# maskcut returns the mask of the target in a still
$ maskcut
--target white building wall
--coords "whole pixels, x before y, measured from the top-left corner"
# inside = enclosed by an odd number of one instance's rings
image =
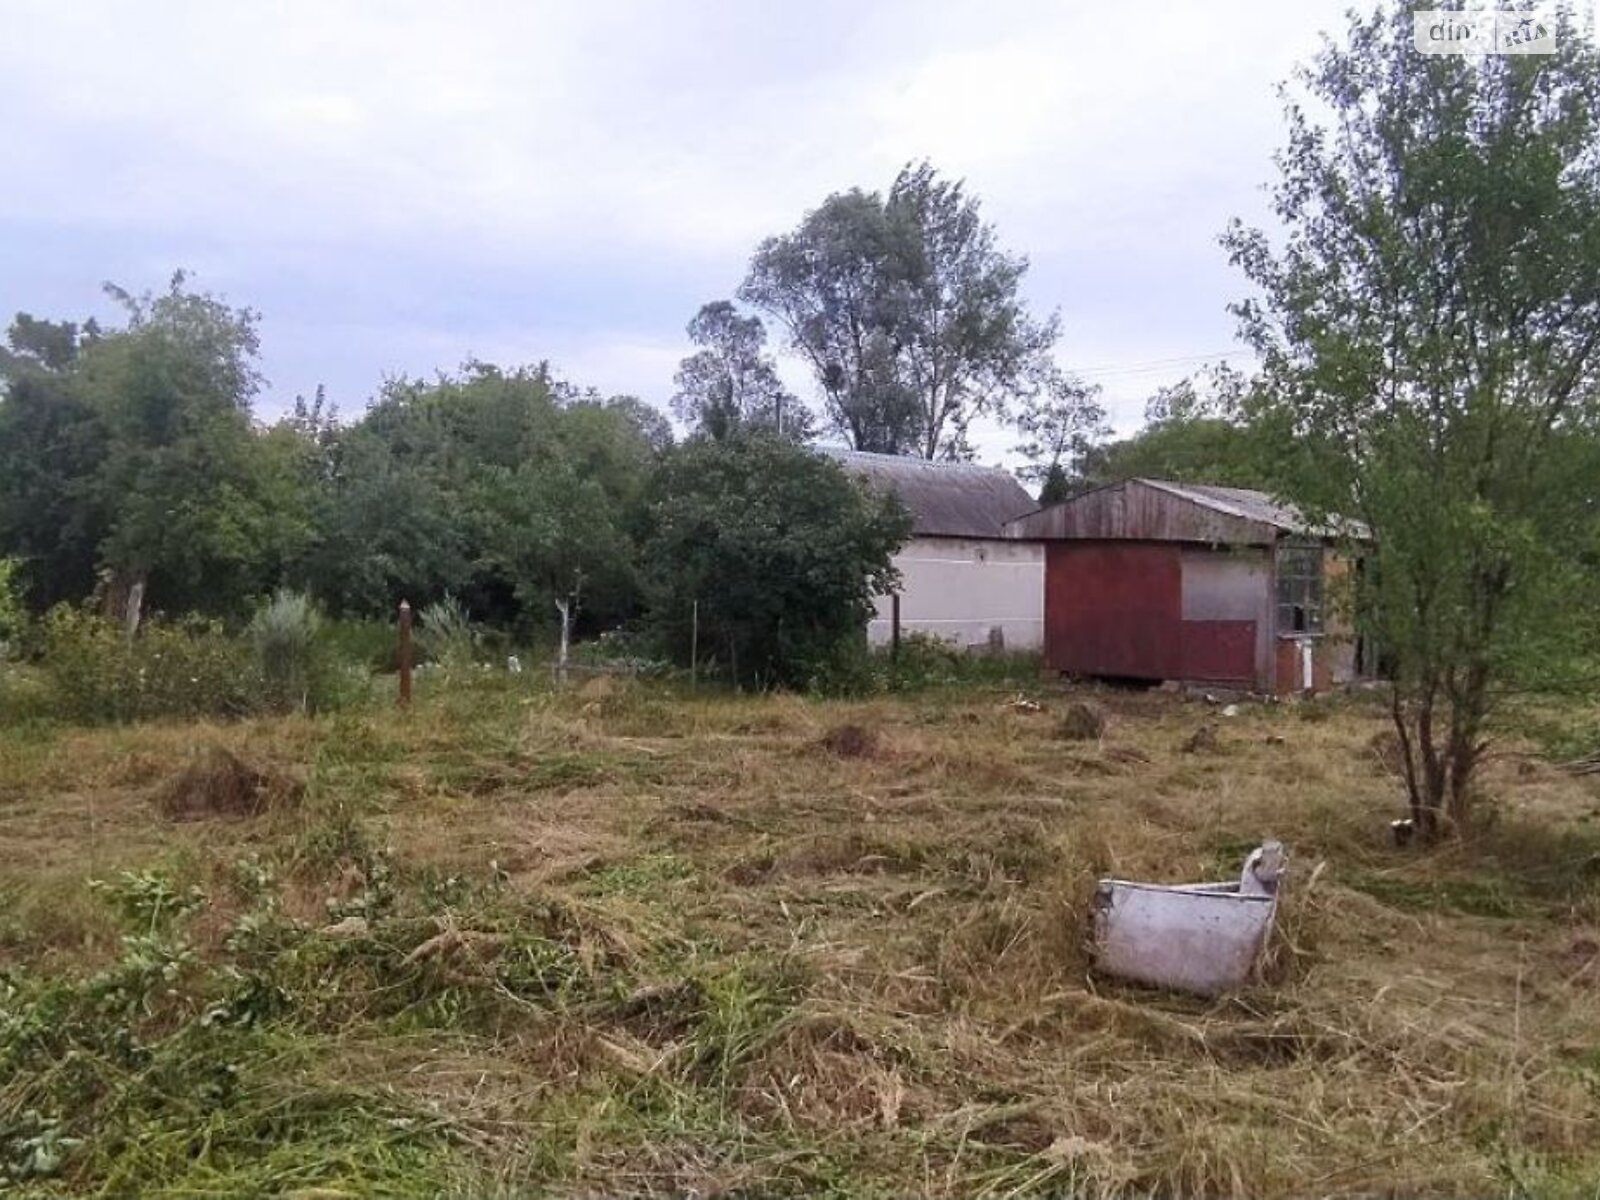
[[[1038,542],[931,537],[914,537],[893,558],[900,575],[900,620],[902,635],[917,630],[967,647],[988,645],[992,629],[1000,628],[1006,649],[1033,650],[1043,646],[1044,570],[1044,544]],[[868,627],[869,642],[878,646],[891,642],[892,599],[885,595],[876,599],[877,614]]]

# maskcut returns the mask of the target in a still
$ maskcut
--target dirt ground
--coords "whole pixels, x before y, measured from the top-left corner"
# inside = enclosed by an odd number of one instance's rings
[[[1483,773],[1485,829],[1468,843],[1420,853],[1387,844],[1400,793],[1381,756],[1382,710],[1361,700],[1219,709],[1166,694],[1037,688],[1038,712],[1008,693],[948,690],[865,702],[684,695],[603,681],[564,695],[487,683],[422,696],[414,709],[223,724],[0,731],[0,1176],[26,1189],[142,1194],[996,1195],[1596,1195],[1600,1165],[1600,788],[1507,741]],[[1215,1002],[1122,986],[1090,975],[1084,941],[1094,878],[1103,873],[1173,882],[1229,877],[1264,835],[1289,846],[1292,874],[1262,983]],[[1080,700],[1107,718],[1098,738],[1061,719]]]

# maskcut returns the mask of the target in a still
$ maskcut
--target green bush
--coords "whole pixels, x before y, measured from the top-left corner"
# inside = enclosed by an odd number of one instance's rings
[[[176,717],[233,717],[301,708],[324,711],[360,703],[370,691],[370,668],[346,659],[337,643],[323,639],[315,613],[304,598],[281,593],[254,618],[245,637],[230,635],[215,621],[191,617],[173,621],[151,618],[131,640],[120,625],[88,611],[63,605],[51,610],[40,623],[38,663],[26,670],[13,670],[0,680],[7,694],[27,701],[24,714],[84,723]]]
[[[14,559],[0,558],[0,661],[12,657],[15,645],[27,629],[27,613],[21,599],[18,575],[18,564]]]
[[[314,603],[308,595],[281,589],[258,610],[249,625],[249,634],[256,652],[263,683],[263,698],[267,706],[279,711],[312,708],[312,687],[318,668],[318,641],[321,619]]]
[[[955,643],[927,633],[911,632],[902,637],[898,652],[885,648],[869,648],[861,641],[840,644],[832,653],[808,663],[807,690],[826,696],[858,696],[888,692],[898,693],[915,692],[938,687],[963,686],[1027,687],[1038,684],[1041,663],[1035,653],[970,653]]]
[[[22,663],[0,659],[0,724],[16,724],[32,719],[49,718],[51,710],[51,693],[48,682],[39,670]]]
[[[574,664],[608,667],[622,673],[645,677],[662,677],[670,674],[672,667],[670,660],[664,656],[660,640],[647,630],[619,628],[603,632],[593,639],[572,645],[569,657]],[[547,657],[553,653],[541,647],[531,649],[525,665],[533,660],[533,655],[543,650]]]
[[[168,716],[238,716],[262,707],[263,679],[250,643],[227,635],[216,622],[192,617],[171,623],[152,619],[130,640],[119,625],[82,610],[63,605],[51,610],[44,619],[42,668],[49,687],[53,716],[84,722],[136,720]]]
[[[320,636],[328,658],[351,669],[362,668],[369,672],[392,672],[398,668],[398,631],[394,622],[374,619],[348,619],[326,620],[321,627]]]
[[[870,649],[865,643],[841,640],[826,653],[811,658],[805,664],[804,689],[812,694],[833,698],[850,698],[871,695],[889,691],[891,680],[889,655]]]
[[[702,675],[715,671],[739,686],[776,687],[804,685],[823,664],[849,652],[872,614],[874,598],[893,589],[897,577],[890,559],[910,533],[910,517],[894,497],[868,490],[824,457],[770,436],[744,435],[723,441],[695,439],[672,451],[646,487],[641,558],[654,631],[681,666],[697,653]]]
[[[916,691],[932,686],[942,686],[962,682],[978,658],[966,653],[954,643],[926,633],[910,632],[902,637],[897,654],[885,651],[890,663],[889,669],[890,689],[894,691]]]
[[[418,614],[419,624],[417,644],[425,660],[447,671],[460,671],[472,667],[478,659],[479,632],[472,622],[464,606],[448,593],[444,598],[422,608]]]

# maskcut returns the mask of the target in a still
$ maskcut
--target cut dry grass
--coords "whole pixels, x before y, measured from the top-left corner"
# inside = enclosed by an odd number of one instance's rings
[[[212,744],[202,750],[195,758],[156,792],[154,799],[158,811],[170,820],[180,821],[219,817],[254,817],[276,808],[292,807],[299,802],[303,787],[299,781],[281,773],[259,770],[225,748]]]
[[[1224,754],[1182,751],[1208,710],[1175,697],[1095,693],[1112,734],[1074,741],[999,693],[850,703],[672,694],[610,681],[574,695],[464,687],[421,698],[412,713],[0,735],[0,899],[0,995],[0,1172],[42,1138],[65,1138],[56,1185],[81,1191],[663,1194],[1592,1194],[1600,1132],[1600,841],[1581,818],[1600,804],[1600,781],[1496,759],[1484,780],[1498,820],[1474,843],[1421,855],[1386,842],[1398,797],[1368,748],[1383,716],[1351,705],[1302,722],[1291,708],[1246,708],[1219,728]],[[1263,987],[1213,1003],[1090,979],[1085,941],[1093,880],[1101,873],[1174,881],[1227,876],[1264,835],[1285,841],[1294,863]],[[301,804],[205,803],[240,819],[152,822],[148,800],[211,743],[261,779],[305,779]],[[124,911],[197,888],[205,902],[152,930],[127,928],[84,884],[126,878]],[[1047,713],[1089,697],[1046,697]]]

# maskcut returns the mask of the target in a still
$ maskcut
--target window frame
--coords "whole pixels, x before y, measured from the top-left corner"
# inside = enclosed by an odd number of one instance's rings
[[[1320,540],[1285,538],[1276,543],[1274,558],[1275,596],[1275,616],[1278,636],[1320,636],[1326,631],[1326,548]]]

